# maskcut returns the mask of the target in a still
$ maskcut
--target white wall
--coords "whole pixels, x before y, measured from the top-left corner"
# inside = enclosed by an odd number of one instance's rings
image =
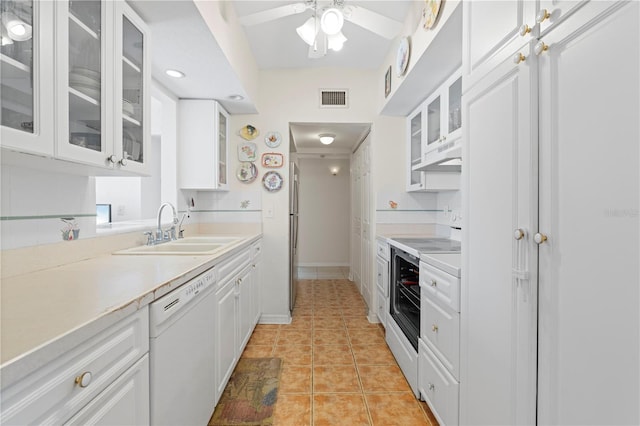
[[[299,256],[298,261],[300,266],[349,266],[350,189],[349,160],[345,159],[336,160],[324,159],[299,159],[300,168],[299,219]],[[330,171],[330,167],[339,166],[339,173],[334,177]]]
[[[136,220],[141,219],[141,177],[96,177],[96,204],[112,204],[112,222],[118,222]]]

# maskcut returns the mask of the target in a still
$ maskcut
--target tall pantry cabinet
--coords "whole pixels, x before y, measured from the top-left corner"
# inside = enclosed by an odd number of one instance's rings
[[[639,336],[640,238],[639,213],[640,181],[639,169],[640,63],[640,4],[636,2],[538,2],[519,1],[499,2],[465,2],[464,16],[463,97],[464,136],[463,203],[467,223],[463,236],[462,320],[461,331],[460,424],[639,424],[640,371]],[[492,25],[483,25],[492,16]]]

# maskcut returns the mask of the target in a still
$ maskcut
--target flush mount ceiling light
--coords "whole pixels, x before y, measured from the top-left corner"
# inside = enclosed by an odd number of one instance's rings
[[[318,30],[315,17],[310,17],[305,23],[296,29],[297,32],[304,42],[311,46],[314,44]]]
[[[175,78],[181,78],[185,77],[185,74],[182,72],[177,70],[171,69],[169,69],[164,72],[169,76]]]
[[[2,23],[6,29],[8,35],[12,40],[19,41],[25,41],[31,39],[32,35],[32,26],[20,19],[14,14],[10,12],[4,12],[2,15]]]
[[[335,139],[335,135],[326,133],[327,134],[321,134],[319,135],[319,139],[322,144],[327,145],[331,144],[334,140]]]
[[[328,35],[334,35],[341,31],[344,23],[344,17],[342,13],[339,9],[333,8],[329,8],[324,11],[321,18],[321,27],[324,33]]]
[[[230,100],[236,101],[240,101],[244,99],[245,98],[241,95],[237,94],[232,94],[234,95],[229,95],[228,98]]]

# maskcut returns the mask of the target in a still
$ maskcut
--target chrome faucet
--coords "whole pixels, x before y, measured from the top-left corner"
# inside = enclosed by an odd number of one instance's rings
[[[157,225],[155,242],[158,243],[167,240],[176,239],[175,232],[175,226],[178,222],[177,212],[175,206],[169,202],[164,202],[159,208],[157,215]],[[163,209],[168,206],[171,207],[173,215],[173,224],[167,233],[163,232],[161,225],[161,218]]]

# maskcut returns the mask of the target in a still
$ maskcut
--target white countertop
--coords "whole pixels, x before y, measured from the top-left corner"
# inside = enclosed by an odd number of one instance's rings
[[[107,255],[48,269],[3,279],[1,285],[1,314],[0,318],[1,354],[1,369],[3,386],[46,363],[87,338],[92,329],[112,323],[134,312],[212,267],[224,257],[248,245],[260,237],[259,232],[246,236],[223,251],[207,255]]]
[[[460,253],[420,253],[420,260],[449,274],[459,278],[461,277],[461,257]]]

